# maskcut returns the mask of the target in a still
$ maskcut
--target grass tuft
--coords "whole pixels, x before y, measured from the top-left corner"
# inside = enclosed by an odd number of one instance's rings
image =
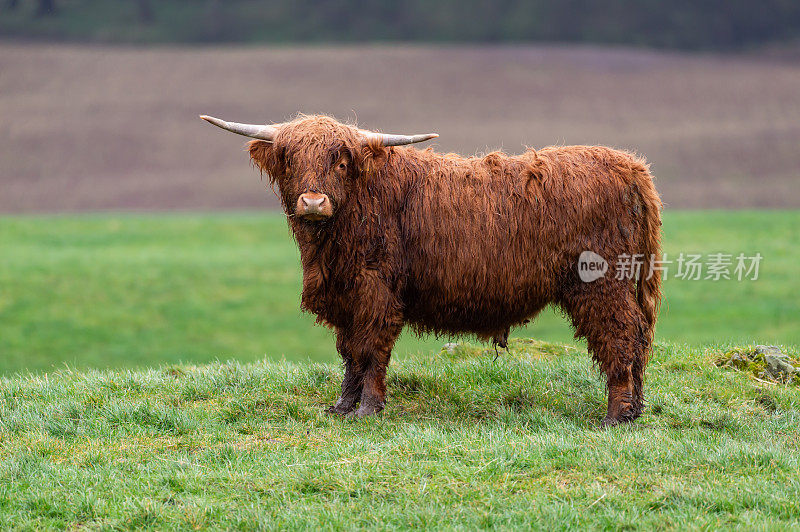
[[[733,347],[718,355],[714,362],[718,366],[735,369],[748,374],[757,379],[771,383],[800,386],[800,359],[792,359],[785,355],[780,355],[785,361],[789,374],[774,374],[768,370],[767,355],[760,351],[757,346]]]

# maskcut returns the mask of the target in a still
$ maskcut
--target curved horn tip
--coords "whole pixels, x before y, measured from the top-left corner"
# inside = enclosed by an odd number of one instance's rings
[[[439,137],[439,135],[434,133],[426,134],[410,135],[410,143],[419,143],[428,141]]]
[[[220,119],[207,115],[199,115],[199,118],[210,123],[214,125],[218,125],[226,123],[226,122]]]
[[[278,127],[274,125],[265,125],[245,124],[233,122],[229,122],[213,117],[206,115],[200,115],[200,118],[218,127],[237,134],[270,142],[272,142]]]
[[[226,122],[222,120],[208,115],[199,115],[200,118],[205,121],[209,123],[218,127],[223,127],[224,123]]]

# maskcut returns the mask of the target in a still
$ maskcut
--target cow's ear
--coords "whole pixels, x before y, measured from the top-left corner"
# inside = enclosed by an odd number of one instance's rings
[[[356,154],[354,159],[356,163],[359,173],[367,177],[373,175],[385,165],[388,158],[388,149],[381,145],[379,140],[373,139],[361,145],[359,150],[355,150]]]
[[[277,157],[275,148],[273,143],[260,140],[253,140],[247,143],[247,148],[253,163],[258,167],[261,172],[269,175],[272,180],[280,173],[280,162]]]

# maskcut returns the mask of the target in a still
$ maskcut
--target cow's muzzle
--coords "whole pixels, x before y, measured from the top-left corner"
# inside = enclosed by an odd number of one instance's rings
[[[295,214],[299,217],[312,221],[317,221],[325,219],[329,217],[333,214],[333,210],[331,202],[327,195],[318,193],[304,193],[299,196],[296,207]]]

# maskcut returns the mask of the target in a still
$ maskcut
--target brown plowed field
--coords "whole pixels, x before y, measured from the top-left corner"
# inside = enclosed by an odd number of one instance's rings
[[[501,148],[509,152],[552,144],[602,144],[639,151],[651,161],[660,191],[670,207],[800,207],[800,61],[756,56],[691,55],[603,48],[535,46],[517,47],[162,48],[103,47],[0,43],[0,212],[262,208],[277,205],[241,151],[244,140],[204,124],[196,115],[206,113],[237,121],[281,121],[298,112],[323,112],[373,128],[393,132],[438,132],[437,149],[469,154]]]

